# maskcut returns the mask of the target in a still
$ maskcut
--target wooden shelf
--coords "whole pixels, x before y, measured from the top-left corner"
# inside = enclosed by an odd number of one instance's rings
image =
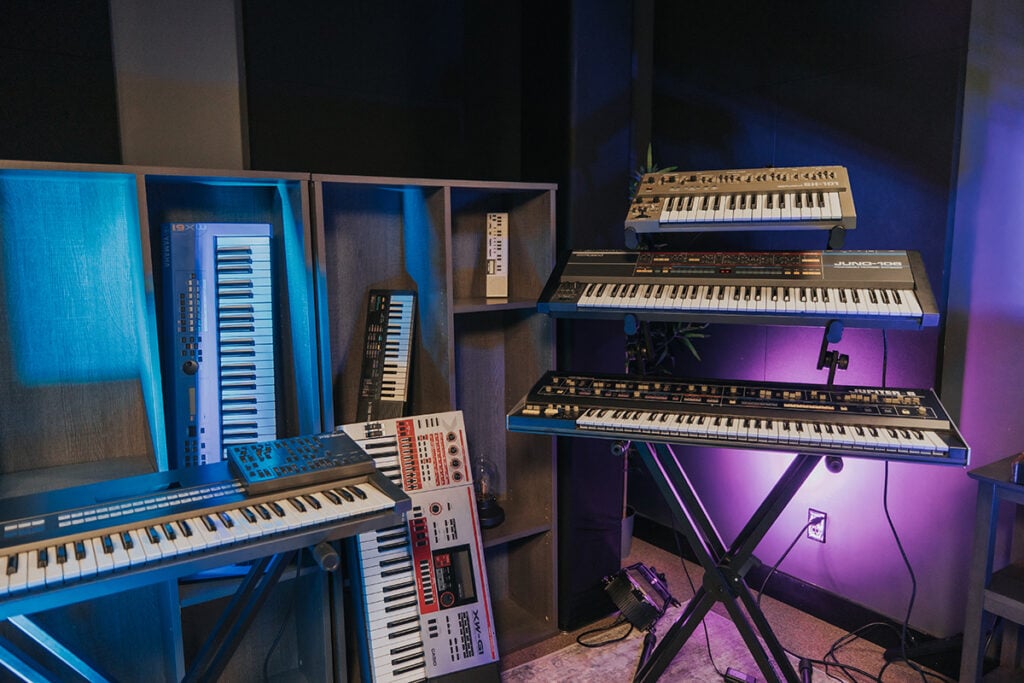
[[[274,299],[275,387],[278,437],[317,433],[354,420],[369,289],[416,289],[418,301],[410,414],[463,410],[471,459],[476,452],[493,460],[500,471],[499,494],[508,516],[503,526],[485,533],[485,552],[501,647],[511,650],[555,633],[557,605],[555,443],[550,437],[506,433],[505,414],[539,376],[554,366],[554,323],[536,312],[536,302],[555,261],[555,185],[546,184],[388,178],[0,161],[0,198],[5,207],[0,226],[8,260],[20,266],[5,273],[4,334],[0,338],[0,374],[9,380],[0,402],[5,442],[0,493],[40,491],[169,467],[165,389],[172,380],[161,353],[171,336],[164,314],[162,225],[169,223],[242,222],[270,224]],[[67,607],[48,611],[46,618],[70,646],[82,645],[99,667],[123,678],[136,663],[158,678],[180,679],[183,652],[186,663],[236,580],[200,586],[165,585],[72,608],[83,618],[63,619]],[[321,572],[304,570],[271,596],[231,662],[230,677],[253,678],[281,623],[288,624],[269,673],[301,669],[310,680],[328,679],[334,647],[331,596]],[[486,216],[494,211],[509,214],[509,287],[506,299],[486,298]],[[100,629],[83,630],[100,614],[126,616],[114,648]],[[143,593],[154,615],[131,609]],[[126,664],[122,652],[145,653],[145,660]],[[39,315],[39,297],[50,302],[46,315]]]
[[[475,297],[456,300],[453,306],[453,313],[459,314],[485,313],[506,310],[536,310],[537,298],[514,300],[506,298],[487,298]]]
[[[1012,455],[967,472],[978,484],[973,547],[968,579],[960,678],[964,680],[1021,680],[1021,654],[1019,634],[1024,622],[1024,558],[1024,488],[1009,479],[1016,456]],[[991,638],[988,632],[994,616],[1003,617],[1003,634],[1000,645],[999,668],[981,677]],[[997,533],[1000,523],[1000,508],[1012,508],[1009,548],[1002,547],[1006,540]],[[996,561],[1007,549],[1010,562],[1000,567]]]
[[[499,527],[484,531],[485,553],[500,650],[516,648],[556,632],[556,530],[555,441],[549,437],[507,433],[504,416],[543,372],[554,367],[554,324],[536,312],[536,302],[554,264],[555,185],[541,184],[314,175],[312,189],[318,249],[318,269],[325,284],[320,327],[330,333],[320,346],[329,350],[323,359],[325,414],[333,425],[354,422],[360,372],[366,296],[372,288],[417,290],[418,302],[413,340],[410,415],[456,410],[463,411],[471,460],[484,456],[496,465],[499,478],[497,490],[507,518]],[[486,298],[486,219],[493,212],[508,213],[509,297]]]
[[[300,174],[0,161],[0,204],[5,205],[0,231],[7,258],[20,266],[5,273],[4,329],[0,337],[0,375],[8,380],[0,400],[4,444],[0,466],[0,495],[28,494],[167,469],[172,462],[166,437],[170,427],[165,390],[175,378],[160,363],[173,337],[164,321],[162,226],[166,223],[226,222],[270,224],[273,258],[276,419],[280,437],[322,431],[314,301],[308,174]],[[176,582],[166,581],[33,614],[52,636],[116,679],[136,679],[142,670],[155,680],[180,680],[181,657],[209,627],[210,605],[224,599],[212,592],[204,598],[186,587],[183,607]],[[320,681],[331,660],[328,595],[308,590],[277,652],[272,671],[301,665]],[[254,623],[234,659],[252,662],[270,643],[289,613],[284,609]]]

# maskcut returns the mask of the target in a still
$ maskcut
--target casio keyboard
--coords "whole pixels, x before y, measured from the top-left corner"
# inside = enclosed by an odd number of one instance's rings
[[[637,234],[657,232],[676,232],[720,230],[791,229],[829,229],[839,226],[848,229],[856,228],[856,216],[847,170],[841,166],[822,166],[701,171],[663,171],[644,174],[629,208],[625,222],[627,244],[635,244]]]
[[[166,338],[164,368],[167,375],[168,440],[172,467],[185,467],[221,461],[226,446],[270,440],[276,438],[276,416],[270,224],[171,223],[163,226],[163,315]]]
[[[247,494],[242,482],[233,477],[225,461],[204,466],[142,475],[31,495],[0,500],[0,618],[39,611],[213,568],[247,561],[396,523],[410,506],[410,498],[374,469],[368,472],[361,463],[353,477],[343,467],[306,485],[254,495]]]
[[[914,329],[937,326],[939,314],[920,255],[915,251],[827,251],[673,252],[632,251],[572,251],[552,273],[539,299],[538,310],[554,317],[620,319],[631,313],[641,320],[686,321],[751,324],[812,325],[838,319],[848,326]]]
[[[925,389],[901,389],[708,380],[547,372],[506,417],[509,431],[660,442],[691,445],[807,453],[967,466],[970,451],[933,391]]]
[[[405,522],[358,535],[350,559],[356,618],[367,638],[359,654],[363,680],[405,682],[473,675],[469,680],[498,680],[497,665],[498,656],[493,613],[489,596],[480,527],[478,522],[462,413],[456,411],[346,425],[341,428],[372,457],[380,473],[403,487],[413,503]]]
[[[416,293],[412,291],[371,290],[368,297],[367,317],[364,341],[364,348],[356,416],[356,420],[367,421],[404,416],[408,398],[411,354],[416,302]]]

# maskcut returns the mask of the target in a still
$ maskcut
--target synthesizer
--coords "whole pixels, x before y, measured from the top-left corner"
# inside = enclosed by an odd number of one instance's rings
[[[171,223],[163,225],[162,244],[163,289],[163,317],[166,340],[164,362],[169,450],[172,467],[186,467],[221,461],[226,446],[276,439],[276,416],[270,224]]]
[[[412,291],[372,290],[369,292],[363,355],[356,418],[361,421],[395,418],[405,415],[409,388],[411,354],[416,302],[416,293]]]
[[[967,466],[970,451],[933,390],[733,381],[547,372],[506,417],[509,431],[685,444],[689,445],[807,453]]]
[[[842,251],[667,252],[614,250],[571,252],[552,273],[538,301],[538,310],[555,317],[619,319],[630,313],[642,320],[685,321],[750,324],[813,325],[839,320],[848,326],[917,329],[938,325],[939,314],[920,255],[915,251]]]
[[[723,230],[801,229],[829,229],[839,226],[849,229],[856,228],[856,216],[847,170],[841,166],[799,167],[697,171],[662,171],[645,174],[640,181],[626,217],[627,244],[635,242],[637,235],[642,233]]]
[[[356,617],[366,635],[366,644],[359,656],[364,680],[401,682],[443,678],[471,671],[476,680],[497,679],[498,656],[493,612],[491,606],[462,413],[455,411],[348,425],[341,428],[372,456],[380,473],[401,486],[413,502],[404,523],[358,535],[350,560]]]
[[[294,488],[307,485],[333,481],[353,476],[372,473],[376,469],[371,457],[344,433],[329,433],[279,439],[263,442],[228,447],[226,453],[230,469],[250,495]]]
[[[231,474],[227,462],[221,462],[174,471],[154,473],[0,500],[0,618],[46,609],[231,564],[244,562],[394,524],[410,507],[410,498],[378,471],[260,495],[250,495]]]

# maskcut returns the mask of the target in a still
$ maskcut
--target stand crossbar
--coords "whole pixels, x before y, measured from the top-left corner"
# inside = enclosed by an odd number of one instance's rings
[[[262,558],[252,566],[243,582],[222,614],[218,623],[208,637],[183,680],[184,683],[191,683],[199,681],[217,680],[237,648],[249,625],[256,616],[271,591],[277,584],[284,569],[293,561],[298,562],[298,550],[291,550]]]
[[[678,530],[687,540],[704,570],[704,580],[677,620],[669,629],[661,642],[637,671],[633,681],[646,683],[657,680],[716,602],[721,601],[767,681],[800,683],[800,679],[745,581],[744,577],[754,561],[753,551],[821,459],[820,455],[797,454],[730,546],[726,547],[681,465],[671,445],[659,443],[646,443],[639,450],[642,459],[670,508]]]

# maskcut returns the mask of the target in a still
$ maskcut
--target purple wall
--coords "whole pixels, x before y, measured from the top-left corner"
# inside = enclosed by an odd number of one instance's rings
[[[790,8],[779,2],[738,15],[729,7],[702,7],[699,17],[677,15],[685,10],[670,3],[656,4],[654,47],[653,143],[659,163],[687,170],[821,164],[846,165],[858,214],[857,228],[847,234],[845,249],[918,249],[943,313],[958,148],[962,76],[967,53],[969,2],[887,4],[869,12],[855,3],[824,3]],[[773,565],[806,522],[808,507],[828,513],[827,543],[799,542],[780,570],[900,621],[905,616],[912,584],[883,512],[884,463],[846,457],[843,472],[834,475],[819,466],[758,547],[757,557]],[[939,637],[961,630],[966,569],[973,522],[973,487],[962,468],[896,463],[889,465],[889,510],[917,578],[917,596],[910,625]],[[684,358],[677,374],[802,383],[825,383],[828,374],[816,368],[822,329],[714,326],[701,345],[702,362]],[[792,455],[703,449],[680,449],[687,470],[725,540],[734,537]],[[837,349],[850,356],[850,368],[837,374],[837,384],[936,387],[941,370],[942,329],[892,332],[847,329]],[[825,248],[826,234],[722,234],[678,239],[671,249]],[[730,31],[704,32],[708,25],[729,25]]]
[[[1024,322],[1024,194],[1024,61],[1024,4],[1011,0],[976,3],[971,20],[971,46],[965,83],[963,130],[950,281],[948,325],[943,372],[944,401],[959,412],[961,430],[972,447],[972,466],[979,466],[1024,450],[1024,367],[1019,358]],[[965,504],[973,502],[973,491],[966,497]]]

